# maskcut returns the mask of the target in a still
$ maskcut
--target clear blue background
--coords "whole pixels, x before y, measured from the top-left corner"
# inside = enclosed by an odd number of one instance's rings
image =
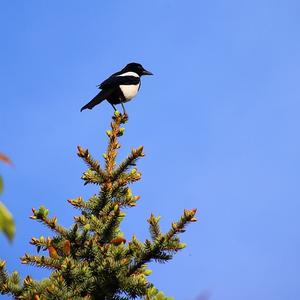
[[[84,187],[80,177],[85,167],[75,154],[77,144],[87,147],[99,158],[106,148],[105,131],[109,126],[112,109],[106,102],[91,111],[79,112],[80,107],[97,93],[96,84],[131,61],[140,62],[156,76],[143,78],[142,88],[136,99],[126,105],[130,117],[119,158],[125,157],[132,147],[143,144],[147,155],[139,164],[144,179],[133,187],[134,192],[142,196],[138,206],[128,212],[123,228],[128,240],[135,232],[140,239],[148,237],[146,218],[153,212],[162,216],[162,227],[167,230],[170,223],[181,215],[183,209],[197,207],[199,222],[192,224],[182,238],[189,246],[166,265],[150,264],[153,270],[152,281],[167,294],[181,300],[192,300],[203,294],[210,295],[210,300],[300,300],[300,210],[299,172],[300,162],[299,120],[300,100],[300,2],[289,0],[246,0],[176,1],[172,0],[134,1],[29,1],[1,1],[0,6],[0,97],[1,101],[0,122],[0,150],[10,156],[14,163],[13,168],[2,165],[0,170],[5,180],[5,192],[1,198],[13,213],[16,220],[17,234],[11,246],[1,234],[0,256],[8,260],[8,270],[19,269],[22,275],[31,274],[37,279],[46,276],[48,272],[19,264],[18,258],[26,251],[34,253],[35,249],[28,244],[31,237],[51,233],[40,225],[28,219],[31,208],[45,204],[62,224],[69,226],[76,211],[65,202],[68,198],[83,196],[87,198],[96,191],[95,187]]]

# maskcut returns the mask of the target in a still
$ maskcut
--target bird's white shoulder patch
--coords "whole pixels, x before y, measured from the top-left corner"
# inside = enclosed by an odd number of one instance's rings
[[[140,83],[139,84],[131,85],[121,85],[119,86],[123,94],[125,99],[124,102],[130,101],[131,99],[135,97],[138,91]],[[124,73],[117,76],[127,76],[140,77],[137,73],[131,71]]]
[[[129,71],[131,72],[127,72],[116,76],[130,76],[139,77],[139,75],[137,73],[133,72]]]

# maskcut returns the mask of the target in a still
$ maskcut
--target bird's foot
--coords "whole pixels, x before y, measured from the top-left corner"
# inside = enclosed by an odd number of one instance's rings
[[[125,111],[122,115],[122,120],[125,124],[127,122],[129,118],[127,113]]]

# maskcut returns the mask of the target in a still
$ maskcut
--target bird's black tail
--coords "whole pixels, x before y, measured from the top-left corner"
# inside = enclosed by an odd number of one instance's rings
[[[100,103],[104,100],[105,100],[108,95],[103,90],[99,92],[92,100],[82,107],[80,111],[82,112],[83,110],[87,109],[91,109],[95,106]]]

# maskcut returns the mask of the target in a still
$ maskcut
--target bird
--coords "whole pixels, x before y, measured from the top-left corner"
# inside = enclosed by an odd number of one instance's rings
[[[139,63],[132,62],[126,65],[122,70],[117,72],[113,74],[104,81],[96,86],[101,90],[91,101],[86,104],[81,108],[81,112],[86,109],[91,109],[95,106],[106,100],[111,104],[115,111],[117,110],[115,106],[117,104],[121,104],[125,114],[125,108],[123,103],[125,103],[131,100],[135,97],[141,86],[141,81],[140,77],[144,75],[154,75],[149,71],[148,71]]]

